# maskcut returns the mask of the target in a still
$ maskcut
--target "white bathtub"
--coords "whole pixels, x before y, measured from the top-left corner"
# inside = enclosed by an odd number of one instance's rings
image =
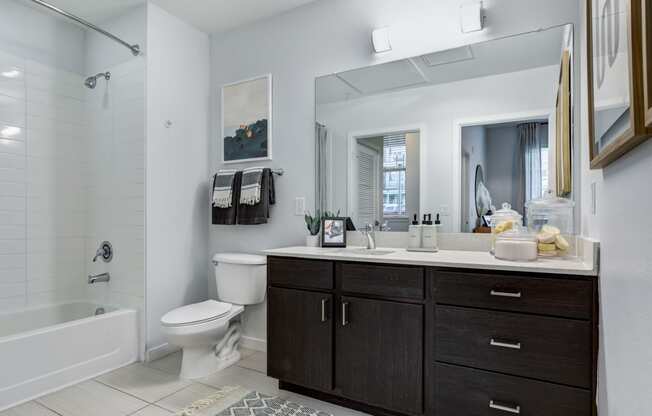
[[[136,361],[138,356],[138,324],[137,311],[104,307],[107,313],[95,316],[96,309],[103,306],[90,303],[77,302],[30,309],[0,314],[0,411],[6,408]]]

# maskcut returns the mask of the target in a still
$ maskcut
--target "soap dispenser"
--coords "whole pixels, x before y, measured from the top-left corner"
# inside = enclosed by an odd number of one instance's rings
[[[428,218],[424,223],[422,231],[422,251],[427,251],[434,252],[438,251],[437,240],[437,225],[433,225],[432,219],[432,215],[428,213]]]
[[[408,250],[413,250],[421,248],[422,234],[422,225],[419,225],[418,217],[415,212],[412,223],[409,227],[408,244]]]

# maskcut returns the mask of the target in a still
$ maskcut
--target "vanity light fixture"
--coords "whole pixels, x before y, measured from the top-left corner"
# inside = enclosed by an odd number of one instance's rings
[[[382,53],[391,51],[392,49],[390,41],[390,27],[383,27],[372,31],[372,43],[375,53]]]
[[[465,3],[460,6],[460,27],[462,33],[467,33],[484,30],[484,21],[483,10],[481,1],[474,1]]]

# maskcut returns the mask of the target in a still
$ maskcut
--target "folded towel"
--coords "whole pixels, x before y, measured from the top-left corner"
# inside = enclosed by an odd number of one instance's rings
[[[228,208],[222,208],[214,206],[212,208],[212,224],[235,225],[237,221],[239,206],[239,197],[240,185],[242,177],[242,172],[235,172],[233,183],[233,189],[230,204]]]
[[[258,167],[244,169],[242,180],[239,204],[250,205],[255,205],[259,203],[261,199],[261,184],[263,169],[264,168]]]
[[[236,170],[219,170],[214,177],[213,186],[212,201],[213,207],[224,208],[228,208],[232,206],[233,185],[236,172]]]
[[[238,204],[237,221],[238,224],[247,225],[266,224],[270,215],[270,206],[275,204],[275,191],[274,178],[270,168],[265,168],[262,173],[260,197],[260,201],[257,205]]]

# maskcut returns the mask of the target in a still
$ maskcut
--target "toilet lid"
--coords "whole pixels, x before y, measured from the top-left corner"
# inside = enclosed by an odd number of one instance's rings
[[[214,300],[208,300],[203,302],[187,305],[173,310],[165,314],[161,319],[161,323],[165,326],[177,326],[195,324],[201,323],[217,319],[229,313],[232,306],[230,303],[219,302]]]

